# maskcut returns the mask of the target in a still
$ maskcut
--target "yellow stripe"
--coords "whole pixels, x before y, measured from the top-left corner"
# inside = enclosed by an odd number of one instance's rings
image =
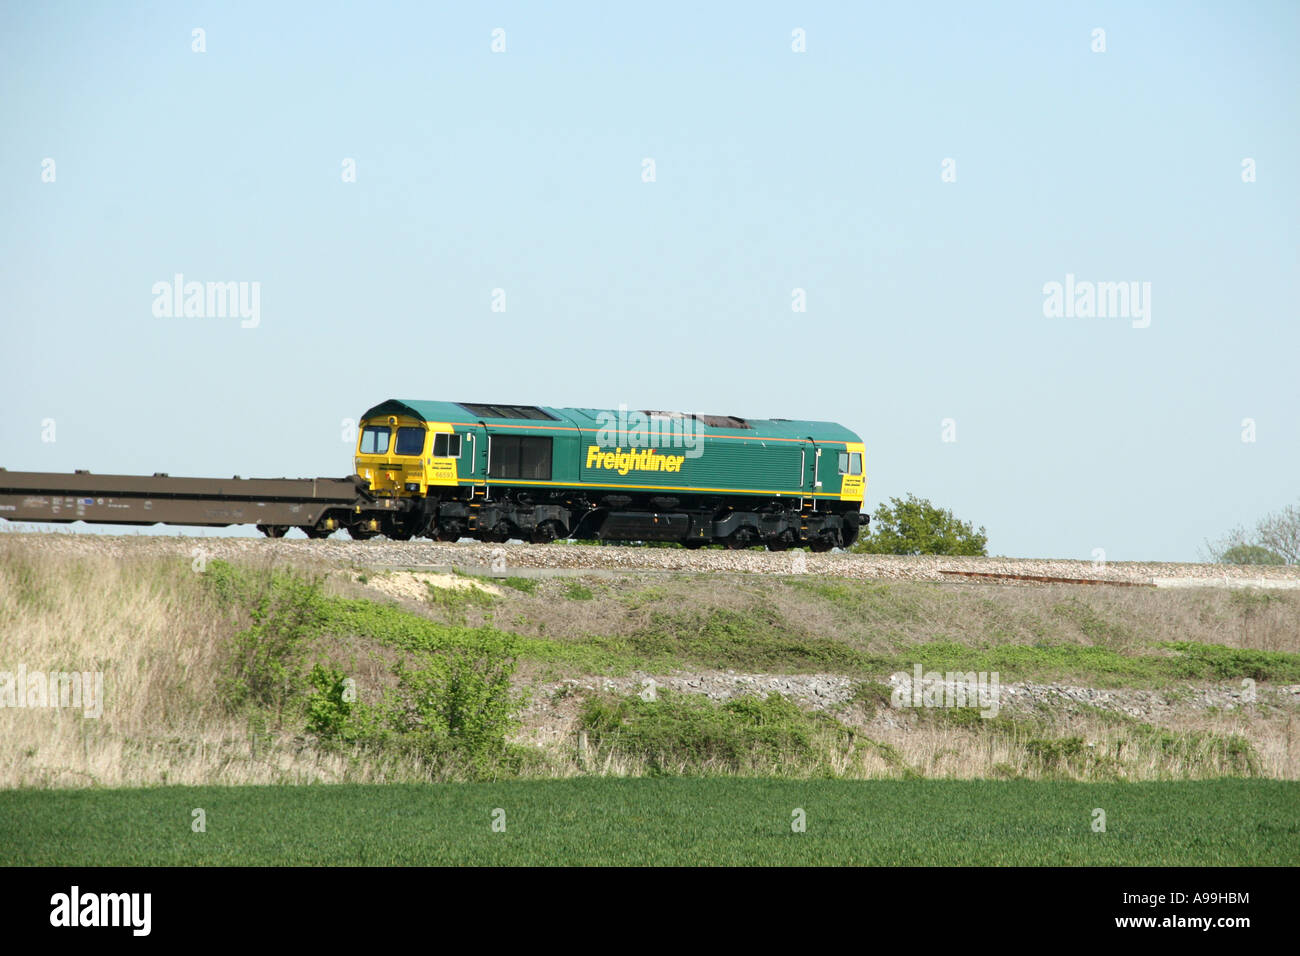
[[[606,484],[577,481],[569,482],[557,482],[531,481],[516,479],[501,479],[496,481],[462,480],[458,483],[465,485],[536,485],[560,488],[582,487],[649,490],[667,490],[687,492],[710,492],[768,494],[793,497],[824,497],[838,499],[840,495],[833,493],[816,493],[800,491],[777,491],[761,489],[723,488],[639,485],[627,484]]]

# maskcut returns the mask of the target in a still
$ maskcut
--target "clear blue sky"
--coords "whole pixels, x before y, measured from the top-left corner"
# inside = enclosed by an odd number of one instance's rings
[[[1203,540],[1300,498],[1300,249],[1300,6],[1294,3],[1024,4],[355,4],[4,4],[0,39],[0,403],[0,466],[28,470],[264,476],[344,475],[352,466],[339,422],[388,397],[642,408],[836,420],[865,436],[870,502],[913,491],[988,527],[993,554],[1191,560]],[[189,280],[260,282],[260,321],[154,317],[152,286],[179,273]],[[1151,282],[1151,326],[1113,318],[1045,318],[1043,285],[1078,280]],[[792,289],[806,289],[807,313],[791,312]],[[494,288],[506,290],[506,312],[490,311]],[[793,29],[806,30],[806,53],[791,51]],[[356,160],[357,182],[342,182],[343,159]],[[1256,442],[1242,442],[1242,419],[1256,420]],[[1257,182],[1242,182],[1244,157],[1255,159]],[[943,159],[956,160],[956,182],[941,181]],[[192,29],[205,30],[206,53],[193,53]],[[491,52],[493,29],[505,30],[506,52]],[[655,160],[656,182],[642,182],[642,159]],[[942,442],[942,419],[955,420],[956,442]],[[1106,52],[1093,53],[1093,28],[1105,29]],[[42,420],[55,419],[55,442],[42,441]],[[43,159],[55,160],[55,182],[42,182]]]

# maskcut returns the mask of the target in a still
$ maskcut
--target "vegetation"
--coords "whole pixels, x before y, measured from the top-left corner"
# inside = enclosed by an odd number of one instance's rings
[[[0,729],[12,758],[0,768],[0,786],[70,787],[156,784],[356,782],[501,779],[525,776],[760,775],[770,777],[973,777],[1153,780],[1235,776],[1300,777],[1291,708],[1264,685],[1258,706],[1177,706],[1146,725],[1074,703],[971,720],[963,711],[881,711],[889,702],[888,674],[900,671],[998,671],[1003,685],[1019,680],[1154,692],[1177,704],[1188,682],[1241,692],[1244,678],[1261,683],[1300,683],[1300,595],[1283,591],[1025,588],[736,575],[631,575],[590,587],[567,578],[529,578],[532,590],[423,586],[428,575],[350,570],[318,577],[275,564],[208,562],[200,573],[184,560],[52,556],[0,535],[0,659],[105,670],[104,718],[0,707]],[[852,701],[814,711],[793,699],[757,697],[720,701],[662,690],[657,700],[641,701],[630,675],[726,672],[773,675],[817,674],[858,681]],[[529,687],[549,682],[535,707],[520,706]],[[618,681],[621,693],[605,692],[599,674]]]
[[[1219,563],[1238,565],[1263,565],[1278,566],[1287,564],[1286,559],[1278,553],[1260,545],[1246,544],[1240,544],[1229,548],[1219,555]]]
[[[178,787],[116,790],[0,791],[0,844],[6,848],[4,863],[23,866],[284,865],[885,865],[1294,866],[1300,863],[1300,783],[1233,780],[1133,784],[1009,781],[867,781],[713,778],[676,779],[521,781],[432,786]],[[194,809],[204,810],[206,832],[192,831]],[[1095,831],[1096,808],[1105,812],[1105,832]]]
[[[276,727],[302,726],[323,740],[367,747],[386,747],[414,754],[437,770],[451,765],[468,777],[487,776],[513,768],[521,755],[512,752],[506,738],[517,728],[516,712],[524,700],[512,687],[518,652],[510,635],[488,629],[460,630],[455,642],[431,643],[409,642],[392,666],[393,683],[376,703],[359,700],[344,673],[324,656],[320,638],[346,619],[346,606],[323,595],[319,581],[284,571],[258,577],[225,562],[214,561],[207,571],[206,583],[228,601],[238,597],[254,602],[251,625],[235,634],[225,683],[227,704],[232,710],[248,712],[259,725],[271,717]]]
[[[594,597],[594,592],[588,587],[578,582],[567,582],[564,587],[566,597],[573,600],[592,600]]]
[[[479,587],[438,587],[428,582],[426,586],[428,602],[433,606],[463,620],[466,611],[471,608],[491,608],[495,602],[493,594]]]
[[[532,594],[536,592],[538,583],[536,579],[523,577],[511,576],[498,578],[491,579],[495,582],[517,591],[528,594]]]
[[[233,710],[247,709],[266,712],[282,723],[288,711],[300,702],[309,682],[307,661],[312,643],[320,634],[324,618],[319,581],[288,574],[274,575],[254,589],[228,565],[217,563],[209,580],[227,603],[240,600],[251,605],[251,624],[233,636],[224,683],[225,698]]]
[[[592,697],[583,704],[579,725],[596,751],[607,759],[616,753],[622,762],[643,762],[650,775],[687,772],[795,776],[830,776],[835,774],[828,755],[852,746],[855,734],[842,723],[827,715],[807,712],[780,695],[737,698],[720,704],[698,695],[680,695],[664,689],[652,700],[633,697]]]
[[[949,510],[939,508],[926,499],[920,499],[910,494],[905,499],[891,498],[888,504],[877,505],[869,530],[851,550],[861,553],[907,555],[935,554],[940,555],[987,555],[987,534],[982,526],[977,532],[970,523],[961,521]]]
[[[1300,506],[1289,505],[1260,519],[1252,529],[1236,528],[1217,542],[1207,542],[1204,549],[1210,561],[1215,563],[1265,565],[1300,564]]]
[[[931,708],[893,711],[892,719],[939,743],[936,751],[901,750],[879,733],[840,719],[836,714],[805,710],[779,695],[737,697],[720,703],[703,696],[660,690],[655,698],[603,695],[587,698],[580,709],[578,763],[585,769],[616,766],[622,775],[728,775],[813,778],[889,776],[904,779],[949,775],[960,763],[983,763],[985,754],[996,753],[998,759],[988,772],[1003,778],[1101,780],[1179,779],[1261,775],[1260,757],[1251,742],[1238,734],[1161,728],[1124,715],[1096,710],[1073,722],[1050,716],[983,716],[977,708]],[[891,689],[864,681],[853,700],[872,716],[891,705]]]

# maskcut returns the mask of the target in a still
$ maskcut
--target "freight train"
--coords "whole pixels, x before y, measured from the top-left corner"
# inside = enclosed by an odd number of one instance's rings
[[[869,516],[860,513],[865,498],[864,443],[855,433],[835,423],[690,414],[650,410],[571,408],[390,399],[365,411],[358,426],[354,476],[347,479],[214,479],[9,473],[0,468],[0,516],[14,520],[222,526],[253,523],[269,537],[281,537],[294,526],[316,539],[343,528],[354,538],[507,541],[547,542],[558,538],[677,542],[690,549],[716,542],[735,549],[761,545],[773,550],[805,546],[817,552],[852,545]]]

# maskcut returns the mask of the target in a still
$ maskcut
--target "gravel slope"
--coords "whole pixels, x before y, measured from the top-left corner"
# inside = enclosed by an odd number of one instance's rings
[[[1085,560],[863,555],[838,552],[829,553],[703,550],[586,546],[558,543],[549,545],[371,541],[355,542],[340,534],[328,540],[185,537],[9,531],[4,536],[24,546],[64,554],[89,554],[121,556],[172,554],[189,558],[285,559],[295,563],[319,563],[347,567],[448,569],[507,574],[540,570],[737,572],[765,574],[807,574],[871,580],[957,581],[999,580],[984,575],[1039,576],[1101,583],[1171,586],[1258,586],[1300,588],[1300,566],[1278,567],[1149,562],[1114,562],[1100,566]],[[1005,577],[1006,583],[1031,583]]]

